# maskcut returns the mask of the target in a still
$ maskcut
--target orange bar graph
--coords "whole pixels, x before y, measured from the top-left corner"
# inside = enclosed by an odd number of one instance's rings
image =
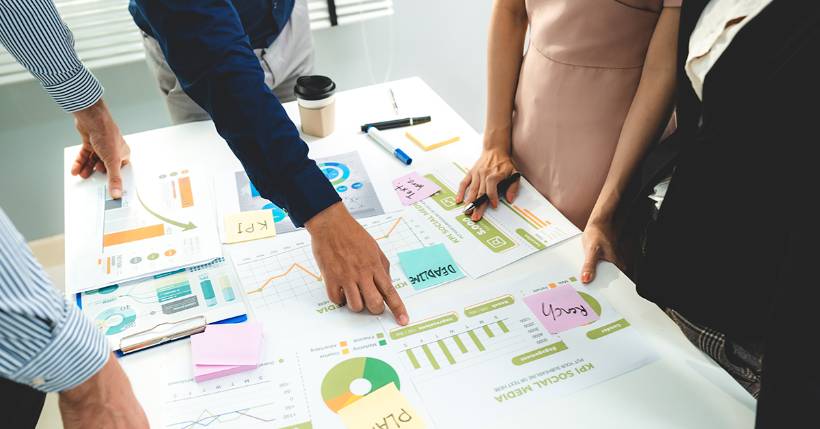
[[[132,242],[164,235],[164,226],[160,224],[138,228],[106,234],[103,237],[103,247],[105,247]]]
[[[181,207],[184,208],[190,207],[194,205],[194,201],[191,186],[190,177],[185,176],[178,179],[179,193],[181,201]]]

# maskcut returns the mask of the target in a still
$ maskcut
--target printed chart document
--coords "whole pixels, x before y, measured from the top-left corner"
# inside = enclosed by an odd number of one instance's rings
[[[108,339],[113,350],[120,350],[122,338],[138,333],[149,331],[164,325],[170,328],[174,325],[203,315],[205,323],[212,323],[247,314],[242,297],[242,291],[231,263],[221,257],[211,262],[199,266],[191,267],[81,293],[79,297],[82,310],[98,327]]]
[[[527,182],[522,178],[519,193],[512,205],[503,199],[497,209],[488,209],[480,221],[474,222],[462,212],[467,205],[455,203],[456,191],[465,171],[456,164],[445,163],[421,175],[437,184],[441,189],[429,198],[414,204],[407,211],[407,216],[426,226],[436,241],[444,243],[467,274],[475,278],[485,275],[531,254],[575,236],[581,232]]]
[[[354,152],[346,152],[338,155],[316,159],[317,165],[335,188],[351,215],[356,218],[362,218],[384,214],[382,205],[358,153]],[[217,210],[219,219],[234,213],[265,209],[272,211],[277,233],[282,234],[297,230],[285,210],[261,196],[244,171],[218,175],[214,180],[214,188],[217,201]]]
[[[323,324],[321,329],[299,330],[306,322],[294,321],[290,313],[272,312],[264,323],[265,348],[263,362],[258,370],[195,384],[190,362],[175,356],[169,366],[164,427],[169,428],[252,428],[256,427],[345,428],[344,421],[360,407],[347,408],[392,384],[427,428],[507,427],[506,417],[556,405],[549,399],[563,397],[644,366],[658,358],[654,350],[630,324],[599,294],[597,285],[583,286],[576,277],[547,269],[531,277],[467,289],[444,286],[407,302],[412,319],[410,326],[397,326],[389,315],[381,317],[338,311],[332,323]],[[596,321],[551,335],[542,323],[545,311],[527,304],[545,291],[563,287],[572,287],[584,301],[584,308],[599,316]],[[326,315],[315,312],[308,316],[323,321]]]
[[[272,240],[262,240],[234,245],[227,249],[234,263],[249,305],[257,317],[266,317],[272,314],[280,316],[284,315],[304,323],[325,322],[336,313],[347,311],[337,306],[328,299],[326,289],[319,268],[314,259],[310,237],[304,230],[279,236]],[[422,292],[414,290],[400,266],[398,253],[413,250],[434,244],[428,231],[416,222],[398,213],[359,219],[360,224],[372,235],[390,262],[390,274],[394,286],[403,298]]]
[[[222,253],[213,208],[210,185],[206,177],[198,176],[183,168],[171,171],[150,172],[129,166],[123,169],[124,188],[122,199],[115,200],[110,197],[106,184],[90,181],[79,183],[69,189],[66,234],[66,257],[72,260],[66,264],[67,292],[74,293],[102,287],[217,259]]]
[[[655,360],[658,356],[634,328],[591,287],[583,286],[576,277],[549,272],[490,288],[481,288],[472,293],[447,293],[446,287],[432,292],[441,294],[419,306],[411,306],[407,309],[415,318],[409,326],[400,327],[388,318],[382,318],[387,338],[413,383],[437,427],[504,427],[504,416],[523,413],[549,403],[547,399],[566,395],[636,369]],[[540,308],[530,309],[527,298],[556,287],[573,287],[599,318],[595,322],[552,335],[542,323],[542,319],[550,316]]]

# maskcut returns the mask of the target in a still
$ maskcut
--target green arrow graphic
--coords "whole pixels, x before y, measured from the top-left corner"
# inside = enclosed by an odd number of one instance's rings
[[[184,231],[190,230],[196,228],[196,226],[193,222],[189,221],[187,224],[170,219],[159,214],[150,209],[143,201],[138,191],[137,192],[137,197],[139,201],[146,211],[147,211],[155,217],[166,223],[176,226],[180,228]]]

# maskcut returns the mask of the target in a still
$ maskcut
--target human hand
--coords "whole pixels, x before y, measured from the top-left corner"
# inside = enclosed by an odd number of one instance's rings
[[[311,235],[313,252],[326,286],[327,294],[331,301],[338,305],[345,305],[356,313],[366,308],[372,314],[383,314],[385,301],[400,325],[406,325],[409,320],[405,307],[393,285],[389,273],[390,264],[373,238],[367,232],[348,212],[345,206],[340,202],[327,208],[306,222],[305,226]]]
[[[608,261],[620,266],[620,261],[617,256],[615,249],[616,238],[614,230],[610,222],[596,222],[590,221],[583,232],[582,241],[585,254],[585,260],[582,267],[581,279],[583,283],[590,283],[595,277],[597,265],[599,261]]]
[[[461,181],[456,198],[456,203],[464,202],[470,204],[482,195],[486,193],[489,198],[489,205],[496,209],[499,205],[498,184],[516,171],[515,166],[509,153],[502,150],[485,150],[479,159]],[[515,181],[508,189],[504,197],[508,202],[512,202],[515,198],[519,189],[520,181]],[[488,205],[484,204],[475,209],[471,215],[473,222],[481,219]]]
[[[85,382],[72,389],[61,392],[59,396],[59,407],[65,429],[140,429],[149,427],[148,421],[141,406],[133,394],[129,380],[112,353],[105,365],[100,371]]]
[[[71,168],[71,175],[79,175],[84,179],[89,177],[96,171],[108,174],[109,192],[112,198],[119,199],[122,195],[122,186],[121,168],[129,163],[130,149],[123,138],[107,107],[101,98],[97,103],[85,109],[74,113],[76,128],[82,138],[82,146],[78,155]]]

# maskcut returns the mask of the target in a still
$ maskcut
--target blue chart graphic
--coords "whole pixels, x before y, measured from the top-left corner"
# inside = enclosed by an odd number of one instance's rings
[[[379,215],[384,213],[359,155],[355,152],[350,152],[323,159],[317,160],[317,165],[340,196],[351,214],[356,218],[361,218]],[[260,210],[271,210],[278,233],[286,233],[297,229],[290,220],[287,211],[270,201],[263,198],[243,170],[235,173],[238,200],[241,211]]]
[[[270,209],[272,213],[275,224],[285,220],[288,216],[286,211],[275,204],[267,200],[262,199],[258,191],[252,183],[248,180],[248,186],[249,186],[252,198],[260,199],[266,202],[262,207],[262,209]]]
[[[113,307],[105,310],[99,314],[96,318],[98,325],[105,327],[105,335],[113,335],[118,334],[135,325],[136,319],[136,314],[133,308],[126,306],[124,307]]]
[[[348,166],[342,163],[336,162],[325,162],[317,164],[318,165],[330,182],[335,186],[344,183],[350,176],[350,170]]]

